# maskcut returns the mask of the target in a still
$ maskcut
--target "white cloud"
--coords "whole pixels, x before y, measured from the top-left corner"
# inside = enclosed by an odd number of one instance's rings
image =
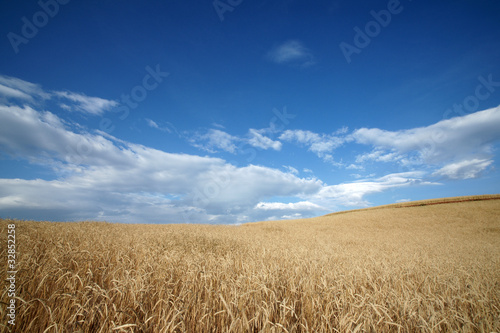
[[[70,111],[77,111],[95,115],[100,115],[105,111],[109,110],[119,105],[116,101],[108,100],[97,97],[92,97],[68,91],[62,91],[48,92],[44,91],[40,85],[36,84],[16,78],[0,75],[0,101],[3,104],[12,99],[33,105],[39,104],[46,100],[54,99],[65,100],[58,103],[61,108]]]
[[[174,132],[178,135],[180,136],[179,132],[177,130],[173,124],[169,122],[166,122],[159,124],[156,122],[148,118],[145,118],[147,125],[152,128],[157,129],[164,132],[170,133]]]
[[[290,40],[279,45],[271,50],[267,55],[268,59],[276,63],[281,64],[299,64],[303,67],[307,67],[313,65],[315,62],[314,57],[311,52],[300,41],[294,40]]]
[[[47,216],[60,220],[95,219],[126,222],[174,223],[179,222],[214,223],[226,223],[264,220],[274,216],[278,218],[295,217],[308,217],[341,206],[367,206],[366,195],[399,187],[426,184],[423,180],[423,173],[416,172],[392,174],[372,180],[366,180],[329,186],[316,178],[299,178],[295,168],[289,167],[286,172],[263,166],[252,165],[237,167],[219,158],[170,153],[116,139],[109,135],[71,132],[56,115],[49,112],[39,112],[29,107],[0,106],[0,145],[3,150],[19,157],[35,161],[55,170],[57,178],[53,180],[0,179],[0,210],[3,216],[11,215],[32,218]],[[289,197],[302,199],[296,203],[267,202],[274,197]]]
[[[253,203],[252,208],[258,202],[268,197],[279,196],[299,196],[310,195],[317,192],[322,187],[322,182],[316,179],[307,178],[309,179],[300,178],[293,174],[266,167],[253,165],[238,168],[231,165],[226,164],[222,167],[213,169],[199,177],[197,189],[188,200],[194,201],[198,201],[209,209],[216,207],[223,206],[232,211],[239,212],[244,207],[248,208],[249,203]]]
[[[289,210],[312,211],[326,211],[327,209],[311,202],[307,201],[300,201],[302,202],[292,203],[270,202],[259,202],[255,207],[256,209],[267,210]]]
[[[266,150],[268,149],[272,149],[277,151],[281,149],[282,144],[278,141],[275,141],[264,135],[269,129],[263,129],[259,130],[255,129],[249,129],[248,136],[246,137],[242,137],[234,136],[228,133],[218,129],[210,129],[204,134],[197,133],[188,140],[195,147],[214,153],[221,150],[226,152],[235,153],[238,148],[236,144],[239,143],[246,142],[254,147]]]
[[[478,158],[482,159],[486,156],[491,156],[493,142],[500,140],[500,107],[485,110],[459,117],[443,120],[430,126],[398,131],[388,131],[375,128],[362,128],[355,131],[351,136],[359,143],[375,146],[375,151],[370,154],[360,156],[359,159],[364,161],[370,159],[379,160],[383,159],[393,161],[405,154],[413,151],[418,153],[422,163],[435,164],[452,161],[467,160],[473,158]]]
[[[295,142],[308,146],[308,150],[314,153],[319,157],[325,159],[323,160],[332,161],[334,157],[330,154],[333,150],[342,145],[345,140],[342,138],[334,135],[318,134],[310,131],[300,130],[286,130],[280,135],[279,139],[284,141]]]
[[[0,84],[0,95],[2,95],[8,98],[15,98],[27,100],[31,99],[31,96],[27,94],[20,90],[14,89],[10,87]]]
[[[360,155],[359,154],[356,158],[356,163],[362,163],[366,161],[388,162],[394,162],[399,160],[403,158],[401,155],[395,152],[389,152],[389,153],[383,150],[374,150],[374,151]],[[355,169],[355,166],[351,167]]]
[[[106,111],[118,106],[118,102],[97,97],[92,97],[81,94],[65,91],[58,91],[53,94],[60,98],[74,102],[71,110],[74,110],[89,114],[96,115],[101,115]],[[69,105],[63,104],[67,107]]]
[[[25,101],[33,102],[37,98],[46,99],[50,98],[50,94],[44,92],[42,88],[38,85],[20,79],[2,75],[0,75],[0,101],[2,96],[8,100],[13,98],[18,99]]]
[[[235,153],[237,148],[235,144],[236,142],[240,141],[240,139],[225,132],[217,129],[210,129],[208,132],[202,135],[197,133],[193,137],[188,140],[192,145],[196,147],[213,153],[219,150],[226,151],[226,152]]]
[[[299,171],[295,168],[291,166],[284,166],[286,165],[282,166],[290,173],[297,175],[299,174]],[[304,172],[306,172],[305,170]]]
[[[159,129],[159,128],[158,124],[154,121],[150,119],[146,118],[146,121],[148,125],[149,126],[153,128]]]
[[[221,124],[214,122],[213,121],[212,126],[213,126],[217,128],[224,129],[226,129],[224,128],[226,127]]]
[[[347,166],[346,165],[346,169],[351,170],[364,170],[364,167],[360,165],[351,164]]]
[[[68,130],[61,119],[52,113],[48,112],[39,112],[28,106],[21,107],[15,106],[0,106],[0,148],[14,156],[41,157],[61,160],[71,164],[82,164],[104,165],[111,160],[124,162],[122,153],[112,142],[99,135],[86,134],[79,134]]]
[[[295,203],[267,202],[259,202],[255,208],[264,211],[273,212],[275,217],[283,217],[284,213],[290,215],[297,212],[306,216],[313,216],[325,211],[334,211],[340,208],[351,207],[367,207],[371,203],[365,198],[369,195],[403,187],[433,185],[438,185],[438,183],[427,182],[424,178],[426,172],[418,171],[410,171],[412,172],[395,173],[372,179],[365,179],[352,182],[333,185],[329,185],[323,184],[317,192],[299,196],[299,197],[305,200]],[[276,215],[277,211],[281,211],[283,214]]]
[[[248,141],[249,144],[255,147],[263,149],[267,149],[280,150],[282,146],[281,142],[277,141],[273,141],[273,140],[261,134],[263,132],[255,129],[250,129],[249,132],[250,137]]]
[[[336,185],[325,186],[316,194],[312,196],[310,200],[326,207],[336,206],[368,206],[369,202],[365,198],[367,195],[384,191],[394,188],[405,187],[419,185],[425,185],[438,184],[428,182],[423,180],[425,173],[420,171],[414,171],[410,172],[398,173],[391,174],[372,180],[361,180],[349,183],[345,183]]]
[[[306,218],[300,213],[295,213],[291,215],[282,215],[282,216],[277,219],[279,220],[284,220],[297,219]],[[271,220],[277,220],[275,219],[268,219]]]
[[[261,211],[266,215],[262,215],[265,220],[271,220],[294,219],[310,217],[317,216],[330,211],[326,208],[309,201],[301,201],[293,203],[271,202],[259,202],[255,207],[255,211]]]
[[[466,179],[475,178],[479,177],[482,172],[494,162],[492,160],[484,159],[473,159],[471,160],[465,160],[455,163],[451,163],[434,172],[433,176],[443,176],[452,179]]]
[[[492,166],[493,146],[500,138],[500,109],[496,108],[442,121],[426,127],[397,131],[363,128],[346,137],[347,127],[327,135],[301,130],[283,131],[276,141],[267,136],[281,132],[273,129],[250,129],[246,136],[237,137],[218,129],[210,129],[204,135],[197,134],[189,141],[194,145],[208,151],[237,152],[237,144],[243,142],[264,149],[280,150],[282,144],[279,140],[298,143],[325,160],[331,161],[335,149],[351,140],[374,147],[372,151],[358,156],[348,169],[363,169],[362,163],[369,161],[392,162],[414,167],[426,163],[428,172],[418,171],[391,174],[373,179],[373,174],[353,182],[329,185],[316,178],[301,178],[297,169],[292,166],[284,166],[283,170],[255,165],[237,167],[220,158],[171,153],[124,141],[99,131],[89,133],[77,124],[68,123],[51,112],[37,110],[44,99],[56,97],[64,101],[67,108],[93,114],[100,114],[112,106],[114,102],[69,92],[46,93],[37,85],[25,81],[0,76],[0,91],[4,96],[0,101],[0,149],[3,153],[35,163],[54,172],[54,179],[0,179],[0,211],[3,216],[20,216],[37,219],[41,216],[50,216],[56,219],[101,219],[126,222],[182,222],[221,223],[263,220],[273,217],[280,218],[305,217],[340,207],[369,205],[367,195],[404,187],[435,184],[425,180],[430,176],[457,179],[477,178]],[[148,126],[161,130],[169,130],[161,123],[146,118]],[[275,197],[288,197],[301,201],[289,203],[272,202]],[[18,102],[24,106],[14,106],[11,101]],[[308,168],[304,172],[313,173]]]
[[[251,220],[259,220],[265,217],[260,210],[253,209],[260,202],[274,196],[300,196],[311,195],[319,190],[323,184],[320,180],[299,178],[293,173],[256,165],[237,167],[217,158],[171,153],[115,139],[109,135],[71,132],[57,116],[49,112],[39,112],[29,107],[0,106],[0,145],[2,150],[18,157],[32,160],[56,171],[57,180],[44,180],[0,179],[0,208],[2,215],[17,214],[32,218],[49,215],[56,219],[101,219],[130,222],[191,222],[208,223],[237,221],[239,216],[246,216]]]
[[[368,161],[389,162],[396,162],[405,167],[414,167],[424,165],[431,168],[440,168],[432,175],[455,179],[476,178],[493,163],[493,145],[500,141],[500,107],[496,107],[463,116],[440,121],[429,126],[397,131],[388,131],[375,128],[362,128],[355,131],[351,136],[357,143],[370,145],[374,147],[374,151],[356,156],[356,162],[360,163]]]

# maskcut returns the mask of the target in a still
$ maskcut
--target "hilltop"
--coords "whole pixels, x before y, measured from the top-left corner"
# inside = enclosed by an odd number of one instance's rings
[[[484,195],[466,196],[450,197],[412,201],[403,202],[377,206],[373,207],[359,209],[353,210],[349,210],[331,213],[324,215],[327,216],[338,214],[342,214],[351,212],[371,210],[377,209],[392,208],[417,207],[433,205],[440,204],[445,204],[465,202],[471,202],[489,200],[500,200],[500,194],[494,194],[492,195]]]

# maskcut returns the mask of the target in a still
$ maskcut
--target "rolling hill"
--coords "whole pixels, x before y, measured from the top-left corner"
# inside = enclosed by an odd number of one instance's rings
[[[0,220],[2,262],[7,263],[7,233],[14,228],[16,237],[15,298],[10,297],[8,292],[2,292],[1,325],[6,332],[117,332],[439,332],[443,331],[484,332],[500,331],[500,195],[423,200],[330,214],[310,219],[250,223],[238,226],[176,225],[131,225],[96,222],[65,223]],[[6,304],[10,304],[12,298],[15,304],[15,327],[8,323]],[[4,268],[0,276],[5,282],[8,276]]]

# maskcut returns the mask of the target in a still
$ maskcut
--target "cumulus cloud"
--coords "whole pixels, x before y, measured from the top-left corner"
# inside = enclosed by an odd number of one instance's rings
[[[255,165],[236,167],[219,158],[170,153],[148,147],[119,140],[101,133],[73,132],[55,115],[49,112],[39,112],[29,107],[0,106],[0,146],[3,151],[15,156],[37,161],[57,171],[57,180],[44,180],[0,179],[0,209],[3,214],[20,214],[33,218],[49,214],[57,219],[105,219],[114,221],[157,222],[237,222],[239,217],[246,216],[250,221],[261,217],[254,208],[259,202],[273,196],[301,196],[314,194],[322,187],[322,182],[316,179],[303,179],[292,173]]]
[[[395,163],[425,170],[393,173],[380,177],[355,175],[356,181],[330,185],[312,176],[312,169],[302,169],[312,177],[302,178],[294,166],[283,166],[282,170],[256,165],[236,166],[220,158],[168,152],[122,140],[100,131],[89,132],[77,124],[67,122],[53,112],[43,111],[43,101],[50,99],[65,103],[68,109],[95,115],[101,114],[114,105],[112,101],[69,92],[45,92],[39,85],[0,75],[0,152],[13,158],[26,160],[52,172],[51,179],[0,179],[0,213],[3,217],[12,216],[37,219],[43,216],[61,220],[77,220],[88,219],[127,222],[158,222],[237,223],[275,218],[295,218],[312,216],[342,207],[368,206],[368,195],[399,188],[436,184],[428,179],[465,179],[478,177],[492,167],[494,146],[500,140],[500,108],[495,108],[439,122],[430,126],[398,131],[388,131],[376,128],[361,128],[347,136],[347,127],[327,135],[304,130],[251,129],[241,136],[234,136],[222,130],[221,125],[202,134],[196,133],[189,139],[191,144],[206,151],[237,153],[239,142],[263,149],[281,150],[283,142],[297,143],[326,161],[333,161],[333,154],[336,149],[349,142],[368,145],[371,151],[357,156],[355,163],[345,168],[364,170],[366,162]],[[149,127],[161,130],[169,130],[164,124],[146,118]],[[290,198],[290,202],[277,202],[277,198]]]
[[[305,47],[302,42],[295,40],[289,40],[275,47],[270,51],[268,52],[267,57],[269,60],[278,64],[298,64],[304,67],[312,66],[315,62],[314,57],[310,50]]]
[[[341,206],[367,206],[366,195],[394,188],[427,184],[423,172],[398,173],[376,178],[329,186],[316,178],[300,178],[295,168],[289,166],[285,171],[257,165],[237,167],[220,158],[171,153],[120,140],[103,133],[76,132],[67,127],[65,122],[50,112],[40,112],[28,106],[21,107],[0,105],[0,146],[1,150],[19,158],[25,158],[55,170],[57,179],[50,180],[32,179],[0,179],[0,210],[3,216],[13,215],[28,218],[47,216],[60,220],[87,219],[127,222],[175,223],[180,222],[213,223],[238,223],[272,218],[305,217],[317,215]],[[288,203],[272,202],[274,197],[290,197],[301,201]],[[317,136],[303,133],[305,138]],[[480,168],[482,163],[476,162],[475,167]],[[454,169],[464,170],[465,165]],[[441,171],[450,173],[451,168]]]

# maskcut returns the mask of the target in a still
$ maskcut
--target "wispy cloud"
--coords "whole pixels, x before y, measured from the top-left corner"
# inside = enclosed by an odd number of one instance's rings
[[[273,202],[260,202],[255,206],[255,210],[264,212],[268,214],[266,220],[288,219],[295,219],[302,218],[312,215],[310,214],[317,215],[329,211],[329,209],[316,204],[309,201],[302,201],[298,202],[291,203]]]
[[[178,131],[172,123],[168,122],[160,124],[148,118],[145,118],[145,120],[148,126],[155,129],[169,133],[175,132],[179,135]]]
[[[149,126],[153,128],[159,129],[160,128],[156,122],[150,119],[146,118],[146,121],[148,125]]]
[[[86,96],[85,94],[81,94],[68,91],[45,91],[40,85],[36,84],[16,78],[0,75],[0,102],[6,102],[13,99],[27,102],[31,105],[39,104],[46,100],[54,99],[58,101],[59,106],[65,110],[82,112],[87,114],[96,115],[101,115],[107,111],[119,105],[116,101],[104,99],[105,98]]]
[[[356,158],[356,163],[362,163],[367,161],[386,162],[394,162],[399,160],[403,158],[402,155],[395,152],[389,152],[382,150],[374,150],[374,151],[360,155],[359,154]],[[352,168],[356,168],[353,164]]]
[[[308,150],[314,153],[319,157],[327,161],[333,162],[333,151],[344,143],[345,139],[342,137],[337,136],[333,134],[320,134],[305,130],[285,130],[279,137],[280,140],[291,142],[296,142],[300,144],[308,147]]]
[[[256,205],[256,209],[267,210],[299,210],[304,211],[302,210],[310,211],[308,210],[317,211],[328,210],[316,204],[312,203],[308,201],[300,201],[302,202],[292,203],[270,202],[261,202]]]
[[[266,131],[265,130],[261,130],[251,129],[250,128],[249,133],[250,139],[249,137],[248,143],[253,146],[259,148],[266,150],[268,149],[272,149],[278,151],[280,150],[282,146],[281,142],[278,141],[274,141],[268,137],[262,134]]]
[[[0,101],[2,98],[7,99],[18,99],[26,101],[33,101],[36,99],[46,99],[50,98],[50,94],[46,92],[42,89],[40,85],[36,84],[17,78],[1,75],[0,76]]]
[[[282,142],[273,140],[265,135],[270,129],[249,129],[249,130],[246,136],[235,136],[221,130],[211,128],[205,134],[196,133],[187,140],[191,143],[190,144],[200,149],[213,153],[220,151],[235,153],[237,152],[239,146],[243,143],[248,144],[254,147],[265,150],[272,149],[278,152],[281,148]]]
[[[293,166],[285,165],[283,166],[286,171],[287,169],[287,172],[298,175],[299,173],[299,171],[295,168]],[[309,171],[305,171],[308,169],[305,169],[304,172],[308,172]],[[311,173],[312,171],[309,170]]]
[[[370,204],[365,197],[371,194],[381,192],[389,189],[419,185],[427,185],[438,184],[423,180],[426,172],[420,171],[413,171],[411,172],[397,173],[389,174],[379,178],[360,180],[353,182],[339,184],[335,185],[325,186],[316,194],[310,200],[329,207],[336,205],[345,206],[367,206]]]
[[[68,108],[72,111],[78,111],[89,114],[94,115],[102,115],[106,111],[118,106],[118,102],[97,97],[92,97],[72,92],[64,91],[58,91],[53,93],[54,95],[64,100],[72,101],[71,107],[64,103],[64,108]]]
[[[453,179],[467,179],[476,178],[480,176],[482,172],[488,168],[494,161],[490,159],[472,159],[470,160],[465,160],[455,163],[451,163],[446,165],[432,174],[435,176],[442,176],[446,178]]]
[[[311,51],[304,46],[302,42],[295,40],[289,40],[275,47],[270,51],[268,52],[267,57],[269,60],[278,64],[297,64],[303,67],[307,67],[313,65],[315,61],[314,57]]]
[[[231,153],[235,153],[237,149],[236,142],[241,141],[238,137],[230,135],[229,133],[216,129],[210,129],[207,133],[203,134],[197,133],[190,138],[189,141],[192,145],[203,150],[213,153],[219,151],[223,151]]]

